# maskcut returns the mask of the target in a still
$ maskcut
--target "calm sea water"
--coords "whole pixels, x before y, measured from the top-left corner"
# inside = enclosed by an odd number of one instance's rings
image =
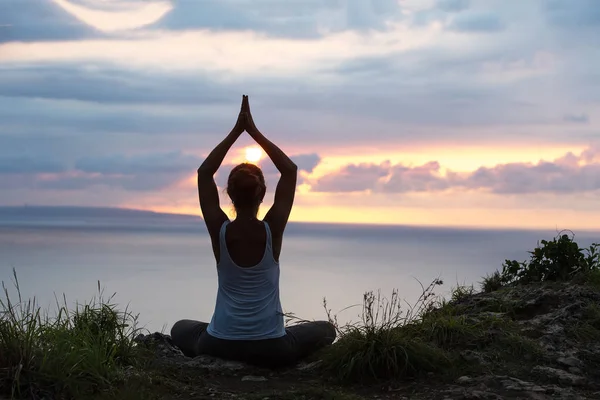
[[[195,218],[100,210],[66,209],[0,209],[0,279],[13,291],[12,269],[16,269],[23,297],[36,297],[43,306],[52,309],[55,297],[65,295],[70,303],[87,301],[96,294],[99,280],[106,296],[116,293],[114,301],[140,314],[140,323],[151,330],[169,329],[176,320],[184,318],[209,320],[212,314],[217,285],[216,270],[208,236],[201,220]],[[431,228],[342,225],[290,224],[285,236],[281,262],[281,291],[284,310],[306,319],[324,319],[323,298],[334,312],[361,302],[364,291],[379,290],[388,297],[394,288],[411,304],[422,291],[417,280],[427,284],[439,276],[446,284],[437,291],[443,295],[452,285],[478,283],[482,277],[500,267],[505,258],[523,260],[540,239],[553,237],[557,232],[437,229]],[[579,232],[576,238],[581,245],[588,245],[600,237],[597,233]],[[360,309],[352,308],[339,314],[341,321],[356,320]]]

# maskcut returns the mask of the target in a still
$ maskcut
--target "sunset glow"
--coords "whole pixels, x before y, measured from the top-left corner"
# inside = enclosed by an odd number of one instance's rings
[[[245,149],[245,153],[246,161],[250,162],[251,163],[256,163],[260,161],[263,155],[263,152],[261,148],[256,146],[252,146],[254,147],[248,147]]]

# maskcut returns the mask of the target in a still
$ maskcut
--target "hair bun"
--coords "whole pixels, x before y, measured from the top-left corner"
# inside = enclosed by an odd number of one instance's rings
[[[260,179],[255,174],[248,170],[244,171],[240,170],[233,178],[234,181],[237,187],[241,189],[248,189],[256,187],[260,183]]]
[[[234,204],[241,205],[258,204],[262,201],[266,188],[264,177],[260,168],[253,164],[244,163],[237,166],[231,171],[228,181],[227,191]]]

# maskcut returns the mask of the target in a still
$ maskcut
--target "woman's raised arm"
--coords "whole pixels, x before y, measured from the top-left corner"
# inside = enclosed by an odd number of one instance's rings
[[[250,111],[248,97],[243,97],[242,111],[245,115],[246,121],[246,130],[250,135],[263,149],[270,158],[279,171],[281,176],[277,185],[274,198],[274,204],[267,213],[264,219],[270,226],[275,235],[282,235],[290,215],[294,200],[296,188],[297,176],[297,166],[282,150],[264,136],[254,124]]]
[[[218,239],[218,234],[221,226],[227,217],[223,210],[221,209],[217,187],[213,177],[221,165],[227,153],[232,146],[243,132],[245,128],[245,122],[246,118],[244,113],[240,112],[235,126],[225,139],[214,148],[198,169],[198,192],[200,205],[205,223],[213,241],[215,244],[214,238]]]

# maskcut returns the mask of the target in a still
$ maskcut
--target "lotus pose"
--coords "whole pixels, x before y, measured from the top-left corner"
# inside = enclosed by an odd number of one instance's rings
[[[178,321],[171,329],[172,340],[186,355],[192,357],[203,354],[234,360],[265,367],[275,368],[291,365],[334,341],[336,334],[335,326],[325,321],[316,321],[285,327],[279,292],[280,267],[279,262],[284,231],[293,205],[297,178],[297,166],[274,144],[267,139],[256,127],[251,115],[247,96],[243,96],[241,111],[233,130],[209,155],[198,169],[198,186],[200,206],[212,242],[212,246],[217,265],[218,289],[215,309],[210,323],[188,320]],[[257,165],[243,163],[233,168],[228,176],[227,191],[235,209],[236,218],[231,222],[220,206],[218,191],[213,177],[231,147],[245,130],[254,139],[271,159],[281,175],[275,191],[274,203],[262,221],[256,218],[266,191],[265,179],[261,170]]]

